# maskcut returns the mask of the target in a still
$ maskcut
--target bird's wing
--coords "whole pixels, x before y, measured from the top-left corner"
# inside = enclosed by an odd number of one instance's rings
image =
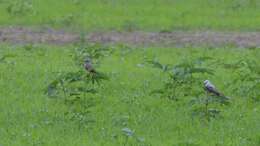
[[[215,86],[211,84],[207,84],[209,85],[206,85],[206,89],[210,92],[218,96],[222,95],[221,94],[215,87]]]
[[[95,70],[91,64],[87,63],[86,65],[85,63],[85,69],[90,72],[95,72]]]

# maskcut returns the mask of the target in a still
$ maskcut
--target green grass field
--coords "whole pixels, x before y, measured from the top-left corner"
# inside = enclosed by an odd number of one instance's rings
[[[113,146],[117,145],[150,146],[223,146],[260,146],[259,112],[260,108],[259,90],[259,82],[249,78],[259,77],[259,68],[249,68],[255,60],[255,67],[260,65],[257,61],[260,56],[260,51],[244,49],[218,49],[188,48],[184,49],[162,48],[155,48],[137,49],[114,47],[113,53],[100,59],[99,65],[95,66],[97,70],[108,75],[109,80],[102,82],[100,86],[95,85],[98,91],[96,94],[88,94],[84,97],[87,98],[86,104],[92,103],[88,110],[88,114],[72,117],[67,113],[71,110],[71,106],[66,104],[62,98],[56,98],[48,97],[44,92],[49,83],[55,79],[59,72],[74,72],[81,68],[75,65],[72,57],[74,46],[59,47],[51,46],[20,46],[2,45],[0,51],[1,56],[0,69],[0,138],[0,145],[7,146],[19,146],[24,145],[31,146],[81,146],[85,145],[94,146]],[[191,94],[178,97],[177,101],[164,95],[150,94],[153,90],[161,88],[168,79],[169,72],[164,72],[147,64],[145,60],[155,58],[163,64],[169,64],[176,65],[186,61],[202,57],[207,58],[213,57],[215,59],[205,60],[201,66],[212,70],[215,75],[197,74],[193,76],[199,84]],[[216,108],[221,111],[216,117],[212,117],[209,121],[203,116],[193,115],[194,107],[199,106],[204,107],[203,103],[191,103],[195,99],[206,96],[203,89],[203,82],[206,78],[211,80],[220,90],[231,98],[229,105],[211,104],[212,108]],[[249,88],[254,84],[256,88]],[[177,88],[176,93],[182,90]],[[184,85],[189,88],[188,84]],[[80,114],[76,112],[72,114]]]
[[[256,0],[55,0],[0,0],[0,146],[260,146],[260,64],[259,60],[260,54],[259,46],[255,44],[260,24],[260,1]],[[82,35],[88,36],[88,32],[125,31],[163,32],[180,31],[206,31],[203,37],[206,42],[194,33],[187,41],[185,37],[188,33],[178,36],[164,34],[161,40],[159,32],[155,39],[152,33],[143,40],[141,32],[139,38],[139,47],[128,46],[124,44],[117,44],[106,46],[102,44],[91,44],[83,39]],[[57,45],[47,44],[55,41],[58,37],[65,37],[63,33],[59,31],[53,33],[47,29],[40,28],[46,28],[76,32],[81,32],[79,40],[68,45],[64,43]],[[203,81],[209,79],[225,96],[215,96],[205,92]],[[213,47],[226,39],[221,38],[222,33],[212,33],[211,39],[207,40],[207,34],[209,30],[215,32],[231,31],[235,33],[226,34],[225,37],[230,37],[229,43],[223,44],[223,48]],[[87,57],[91,58],[95,71],[88,71],[83,68],[84,61]],[[35,38],[40,42],[52,37],[46,44],[28,43]],[[194,48],[189,43],[200,44],[207,43],[206,47]],[[171,46],[170,39],[181,40],[180,44],[176,43],[176,47]],[[155,47],[148,47],[147,38],[156,43]],[[129,41],[127,36],[125,42],[132,41],[135,45],[135,32]],[[241,49],[233,46],[242,46],[249,43],[248,48]],[[44,31],[35,33],[30,30],[39,29]],[[5,28],[11,26],[15,26],[14,32],[10,29]],[[248,34],[243,32],[253,31],[257,33]],[[20,26],[29,30],[20,31]],[[192,47],[178,48],[177,45]],[[74,33],[68,33],[67,37],[71,37]],[[103,34],[97,34],[96,39]],[[242,38],[239,34],[246,34]],[[110,41],[105,39],[101,43]]]
[[[252,31],[259,30],[260,20],[260,3],[256,0],[184,0],[133,0],[129,1],[125,0],[59,0],[55,1],[51,0],[0,0],[0,25],[5,26],[13,25],[24,26],[44,27],[44,26],[77,30],[97,31],[106,30],[125,30],[129,31],[134,30],[157,31],[191,30],[209,30],[223,30]]]

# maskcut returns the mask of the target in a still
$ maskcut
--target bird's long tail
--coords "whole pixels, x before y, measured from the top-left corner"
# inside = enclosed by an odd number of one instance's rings
[[[231,98],[227,96],[223,95],[222,96],[218,96],[220,97],[219,100],[222,104],[229,104],[230,102],[230,100]]]

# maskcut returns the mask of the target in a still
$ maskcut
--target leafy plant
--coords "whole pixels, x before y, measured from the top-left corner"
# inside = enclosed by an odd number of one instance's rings
[[[75,23],[80,16],[80,14],[74,13],[68,13],[68,14],[61,16],[53,18],[49,21],[49,23],[56,26],[59,25],[57,26],[69,27],[76,24],[77,23]]]
[[[193,99],[191,103],[192,105],[193,115],[200,116],[198,117],[204,118],[208,121],[210,121],[210,119],[215,118],[220,114],[221,110],[220,111],[220,106],[227,105],[231,102],[230,101],[228,98],[219,96],[209,95],[207,92],[204,96],[197,98]]]
[[[71,0],[73,4],[78,5],[80,5],[82,2],[83,1],[77,0]]]
[[[168,64],[165,65],[160,63],[158,60],[154,59],[152,60],[148,60],[147,63],[152,65],[152,67],[160,69],[165,72],[168,71],[169,71],[170,65]]]
[[[200,88],[198,87],[201,87],[201,82],[204,78],[201,78],[200,74],[204,74],[213,75],[214,71],[206,67],[203,67],[202,65],[204,61],[211,59],[212,58],[204,57],[200,57],[202,58],[198,58],[190,60],[185,60],[182,62],[178,64],[173,66],[168,64],[169,65],[164,65],[160,63],[157,61],[149,61],[147,62],[153,65],[153,67],[158,68],[162,70],[167,73],[168,73],[168,80],[164,83],[164,87],[161,89],[153,91],[152,93],[157,93],[161,94],[169,99],[173,100],[177,100],[181,97],[188,96],[197,96],[201,94]]]
[[[124,22],[122,26],[122,29],[127,31],[132,32],[138,30],[138,27],[137,22],[129,20],[128,20]]]
[[[100,59],[106,56],[108,56],[112,53],[113,49],[113,48],[99,44],[86,43],[82,38],[81,43],[77,45],[79,46],[75,48],[73,57],[76,64],[76,65],[81,66],[82,66],[82,62],[87,58],[91,58],[94,64],[97,64]]]
[[[79,49],[75,49],[74,56],[74,60],[78,67],[78,71],[72,72],[63,73],[59,73],[57,77],[47,86],[45,92],[48,96],[53,98],[55,97],[64,101],[64,104],[68,106],[68,110],[65,114],[71,119],[78,121],[81,125],[87,122],[93,121],[89,119],[90,111],[89,109],[95,105],[95,101],[92,95],[97,93],[98,86],[103,80],[107,80],[109,78],[105,74],[97,71],[93,72],[90,72],[84,68],[82,60],[86,57],[91,57],[97,60],[103,56],[102,54],[103,48],[96,47],[96,45],[92,45],[94,46]]]
[[[8,1],[8,4],[7,9],[6,9],[9,14],[13,16],[18,16],[27,14],[31,14],[33,11],[34,13],[33,4],[31,0],[11,0],[13,1]]]
[[[224,64],[224,67],[226,67],[231,70],[235,73],[234,79],[233,80],[229,82],[232,92],[237,95],[246,97],[250,97],[255,101],[260,101],[260,90],[259,92],[260,84],[260,67],[255,60],[254,60],[246,58],[237,61],[233,63],[228,64]]]
[[[97,75],[94,76],[87,72],[82,70],[80,70],[76,72],[60,73],[58,77],[49,84],[45,92],[48,96],[53,98],[55,97],[64,101],[64,104],[68,106],[68,110],[66,113],[70,118],[78,121],[82,124],[89,121],[90,120],[86,118],[89,114],[89,108],[90,108],[95,105],[92,95],[97,93],[97,89],[94,85],[96,84],[94,83],[99,83],[103,80],[108,79]]]
[[[1,56],[0,57],[0,63],[7,63],[11,63],[11,64],[15,62],[9,62],[8,59],[9,58],[13,58],[17,56],[14,54],[6,54]]]

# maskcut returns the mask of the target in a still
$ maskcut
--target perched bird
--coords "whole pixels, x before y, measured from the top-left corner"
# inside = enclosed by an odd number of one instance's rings
[[[231,98],[227,97],[216,89],[216,88],[209,80],[205,80],[204,83],[204,87],[207,92],[215,95],[216,96],[222,97],[226,99],[230,99]]]
[[[91,58],[87,58],[85,61],[84,66],[87,71],[91,73],[97,73],[95,69],[93,68],[92,63],[90,59]]]
[[[204,87],[206,91],[215,95],[218,96],[222,95],[215,87],[209,80],[205,80],[204,83]]]
[[[84,68],[91,74],[87,74],[87,75],[92,83],[95,84],[95,83],[100,84],[98,83],[102,80],[108,80],[108,78],[104,73],[100,72],[99,72],[96,70],[95,70],[93,66],[90,58],[86,58],[88,59],[85,59]]]

